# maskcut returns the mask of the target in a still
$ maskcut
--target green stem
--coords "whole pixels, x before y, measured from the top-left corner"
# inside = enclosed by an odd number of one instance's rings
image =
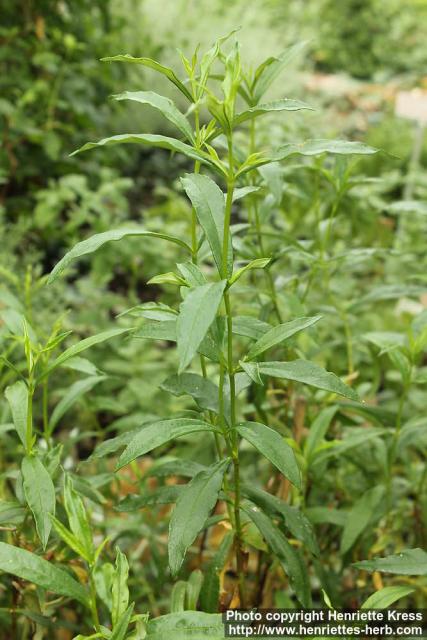
[[[31,454],[32,450],[33,442],[33,402],[34,388],[32,378],[28,382],[28,390],[27,413],[26,436],[26,445],[27,455]]]
[[[100,630],[100,622],[97,608],[96,595],[96,588],[92,572],[92,568],[90,568],[89,573],[90,595],[90,607],[93,621],[95,629],[98,633]]]
[[[245,607],[244,563],[242,525],[240,515],[240,503],[241,499],[240,482],[239,442],[236,430],[236,404],[235,377],[233,359],[233,332],[232,311],[229,293],[227,289],[224,293],[224,299],[227,327],[227,365],[230,393],[230,435],[234,481],[234,497],[233,508],[235,532],[235,541],[236,563],[238,578],[240,606]],[[222,255],[222,279],[228,279],[228,254],[230,238],[230,229],[232,205],[235,182],[233,172],[233,157],[231,136],[228,141],[229,157],[229,177],[227,183],[227,190],[225,210]],[[223,386],[224,382],[224,366],[220,365],[220,372],[219,394],[220,414],[224,425],[224,413]]]

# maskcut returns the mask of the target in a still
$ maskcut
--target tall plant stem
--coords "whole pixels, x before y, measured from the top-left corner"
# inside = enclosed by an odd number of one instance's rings
[[[233,327],[232,312],[229,291],[225,290],[224,295],[227,329],[227,365],[230,393],[230,435],[234,481],[234,501],[233,506],[235,533],[235,541],[236,563],[239,590],[240,606],[245,607],[246,600],[245,593],[242,525],[240,515],[240,503],[241,499],[240,482],[239,442],[236,430],[236,402],[235,379],[233,356]],[[228,279],[228,257],[230,238],[230,229],[232,205],[235,182],[233,171],[233,157],[231,135],[228,142],[229,156],[229,176],[227,182],[227,190],[225,210],[222,253],[222,279]],[[220,387],[220,396],[223,396],[224,368],[221,364]],[[223,400],[222,402],[222,416],[223,414]]]
[[[28,390],[27,413],[26,436],[26,449],[27,455],[31,453],[33,445],[33,404],[34,386],[33,381],[31,376],[28,382]]]

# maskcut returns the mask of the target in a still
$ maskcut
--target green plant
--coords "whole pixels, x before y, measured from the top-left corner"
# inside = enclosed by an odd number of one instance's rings
[[[24,449],[17,486],[22,482],[21,502],[8,504],[16,527],[11,529],[9,542],[0,545],[0,569],[82,604],[94,633],[91,637],[118,639],[149,637],[181,625],[184,638],[187,626],[223,637],[217,612],[220,606],[220,574],[232,554],[237,583],[226,605],[242,607],[261,604],[265,582],[283,568],[289,588],[281,603],[310,607],[313,601],[312,570],[316,571],[327,601],[338,602],[327,558],[322,557],[313,524],[334,523],[344,527],[339,551],[344,561],[360,537],[370,535],[385,493],[391,509],[393,498],[391,477],[401,435],[405,403],[425,348],[425,323],[418,321],[408,339],[366,333],[365,339],[384,350],[401,373],[403,387],[393,434],[382,428],[361,426],[358,415],[376,424],[386,418],[380,409],[363,405],[353,384],[356,379],[350,306],[341,301],[334,288],[337,258],[332,252],[342,203],[357,182],[341,156],[371,155],[378,150],[359,142],[320,140],[286,144],[267,152],[258,151],[258,131],[253,123],[263,114],[310,109],[303,101],[287,99],[263,103],[264,94],[300,46],[268,59],[252,73],[242,70],[238,44],[223,54],[224,37],[202,56],[181,57],[188,78],[183,82],[172,70],[151,59],[116,56],[107,60],[149,67],[166,77],[190,104],[186,115],[170,99],[148,91],[126,92],[115,97],[147,105],[161,112],[180,132],[180,138],[151,134],[122,134],[84,145],[79,151],[124,143],[158,147],[183,154],[194,166],[180,181],[188,200],[188,239],[135,225],[104,231],[76,244],[53,269],[48,280],[52,283],[75,261],[109,243],[129,238],[173,243],[184,257],[174,269],[154,276],[149,283],[174,289],[180,297],[179,308],[155,300],[138,304],[121,314],[121,326],[79,341],[51,360],[52,354],[68,336],[56,327],[47,341],[40,345],[21,315],[10,317],[14,344],[24,346],[25,362],[18,366],[5,355],[4,364],[20,379],[5,390],[14,424]],[[106,534],[95,547],[82,494],[102,504],[93,487],[82,484],[78,474],[64,473],[62,481],[55,475],[60,466],[61,450],[51,439],[60,413],[75,399],[64,396],[49,418],[46,404],[47,382],[60,367],[88,347],[122,334],[138,339],[177,343],[178,372],[164,380],[162,389],[173,397],[189,396],[194,404],[181,406],[175,415],[144,416],[143,425],[103,440],[94,448],[88,463],[98,462],[111,480],[109,456],[123,449],[115,467],[117,484],[127,481],[122,470],[130,467],[141,493],[127,496],[116,506],[121,513],[137,514],[146,506],[175,503],[169,523],[168,560],[172,577],[188,578],[175,581],[167,607],[172,613],[147,621],[145,613],[134,615],[128,585],[128,562],[119,547],[115,562],[100,562],[110,543]],[[282,205],[283,172],[291,158],[322,157],[307,170],[315,172],[319,190],[323,179],[329,190],[322,209],[315,190],[316,238],[309,246],[277,226],[276,211]],[[306,309],[306,301],[316,284],[344,328],[345,380],[303,355],[312,349],[325,301],[312,314],[294,312]],[[275,247],[285,239],[296,255],[309,261],[302,292],[296,290],[284,300],[273,271],[285,254]],[[363,493],[344,514],[325,507],[322,482],[347,490],[342,478],[355,461],[365,470],[354,493]],[[425,552],[411,548],[398,556],[360,562],[360,569],[415,575],[414,564],[425,565]],[[184,577],[185,560],[202,531],[201,557],[205,538],[221,522],[226,529],[202,577],[197,568]],[[202,439],[203,457],[193,461],[191,446],[183,457],[161,458],[147,471],[141,470],[138,460],[158,447],[175,446],[175,439],[194,439]],[[80,563],[80,581],[39,555],[49,544],[52,525],[57,535],[53,551],[58,561],[76,553]],[[385,606],[413,592],[409,587],[379,588],[367,603]],[[150,492],[147,477],[174,476],[190,478],[187,484],[164,484]],[[141,524],[123,519],[114,535],[135,538]],[[41,386],[43,430],[33,424],[33,400]],[[339,414],[339,420],[350,427],[341,438],[325,439]],[[370,442],[374,443],[364,466],[354,451]],[[25,504],[31,509],[38,534],[32,540]],[[330,460],[339,460],[337,476],[325,477]],[[302,433],[307,403],[311,413],[309,434]],[[257,569],[248,565],[248,549],[256,550]],[[325,153],[338,158],[332,167],[321,165]],[[61,508],[56,510],[55,484],[61,486]],[[42,615],[52,605],[42,594]],[[154,610],[153,592],[146,586],[147,599]],[[418,484],[421,499],[425,488],[425,473]],[[59,538],[67,547],[66,555],[61,557]],[[267,487],[258,485],[257,474],[266,480]],[[88,372],[90,365],[79,362],[80,370]],[[262,270],[265,289],[256,276]],[[237,211],[248,220],[233,219]],[[381,463],[381,482],[375,481]],[[17,606],[11,609],[16,624]]]

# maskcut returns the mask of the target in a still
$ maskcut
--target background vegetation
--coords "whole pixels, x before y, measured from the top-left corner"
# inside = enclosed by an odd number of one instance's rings
[[[127,145],[74,156],[68,155],[87,141],[122,132],[171,134],[172,126],[152,109],[109,99],[125,90],[150,90],[172,95],[166,79],[141,66],[100,63],[100,57],[122,53],[153,58],[181,73],[177,48],[190,57],[197,44],[204,53],[217,38],[242,25],[238,36],[246,66],[255,69],[264,59],[306,39],[306,50],[287,67],[268,92],[268,99],[288,97],[308,101],[317,111],[262,119],[257,134],[261,148],[312,138],[343,138],[365,142],[388,152],[357,160],[328,156],[291,160],[277,174],[263,175],[276,199],[273,215],[264,218],[280,237],[265,240],[277,258],[270,272],[278,294],[272,300],[261,276],[241,284],[240,315],[252,315],[254,287],[258,287],[259,320],[321,314],[325,320],[291,345],[293,350],[343,377],[366,402],[358,406],[303,387],[269,386],[264,396],[254,384],[240,404],[245,415],[270,413],[270,425],[292,440],[308,476],[305,496],[299,500],[249,448],[242,451],[246,477],[257,477],[261,486],[303,510],[317,536],[321,556],[311,556],[296,535],[293,544],[307,556],[314,604],[324,606],[324,592],[335,607],[357,607],[371,594],[386,586],[406,587],[403,604],[427,607],[427,561],[419,576],[408,570],[387,574],[359,570],[352,563],[425,546],[427,525],[426,438],[426,312],[427,145],[424,139],[417,164],[412,161],[417,132],[414,123],[393,115],[397,91],[426,86],[427,43],[424,35],[427,7],[423,0],[276,1],[106,0],[21,0],[3,5],[0,32],[0,234],[0,346],[3,358],[0,364],[0,540],[68,564],[84,582],[85,569],[55,533],[45,553],[35,535],[20,476],[22,446],[14,433],[10,406],[3,392],[28,369],[28,340],[42,346],[62,335],[59,351],[88,336],[152,318],[139,312],[117,319],[127,309],[151,300],[177,306],[178,290],[167,283],[146,284],[180,259],[179,249],[133,238],[110,245],[74,266],[63,278],[46,287],[46,276],[69,248],[87,237],[130,222],[188,238],[191,210],[178,178],[193,169],[191,161],[163,150]],[[191,436],[137,461],[117,475],[109,458],[84,462],[99,444],[151,420],[200,408],[191,395],[172,393],[164,381],[177,371],[177,354],[168,343],[118,337],[100,344],[49,379],[34,395],[34,421],[39,432],[56,429],[49,464],[61,501],[64,469],[85,501],[96,543],[108,536],[104,554],[108,574],[121,560],[114,547],[127,554],[130,566],[129,588],[139,614],[161,615],[187,607],[211,611],[205,586],[191,603],[184,583],[197,584],[199,570],[218,577],[220,607],[238,606],[236,568],[226,549],[227,522],[198,539],[174,587],[167,564],[167,535],[170,507],[146,496],[186,480],[195,472],[189,461],[209,464],[212,454],[202,439]],[[91,622],[75,603],[49,600],[29,583],[5,573],[0,576],[0,637],[72,638],[78,633],[90,633]],[[259,606],[299,606],[280,567],[266,560],[266,545],[254,526],[247,526],[245,540],[253,603]],[[145,496],[149,507],[122,513],[116,510],[119,501],[134,492]],[[96,577],[101,608],[109,609],[105,575]],[[243,204],[235,209],[233,223],[244,224],[248,214]],[[334,448],[346,436],[356,442],[337,457]],[[376,488],[391,481],[391,503]],[[244,261],[248,247],[238,239],[236,248]],[[321,430],[316,443],[309,439],[313,423]],[[174,99],[183,112],[188,107],[175,92]],[[399,432],[390,458],[389,442]],[[320,459],[311,459],[316,444]],[[167,463],[173,478],[165,480]],[[57,518],[66,521],[64,508]]]

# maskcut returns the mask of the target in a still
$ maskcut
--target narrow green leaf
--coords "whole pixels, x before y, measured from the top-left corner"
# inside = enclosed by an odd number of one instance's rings
[[[65,571],[57,567],[50,562],[28,551],[0,541],[0,570],[17,576],[23,579],[33,583],[51,592],[73,598],[87,605],[88,601],[86,590]]]
[[[134,338],[161,340],[176,342],[176,320],[168,320],[164,321],[149,321],[144,323],[133,335]]]
[[[116,546],[116,552],[115,571],[113,579],[111,592],[112,594],[112,613],[113,630],[127,609],[129,601],[129,592],[128,585],[129,567],[126,555],[120,551],[121,550]]]
[[[46,548],[52,526],[50,515],[54,515],[55,511],[55,489],[51,477],[38,457],[33,455],[23,457],[21,468],[24,492],[27,503],[33,514],[38,535],[44,549]]]
[[[106,376],[91,376],[82,380],[78,380],[69,388],[67,392],[56,406],[51,415],[49,422],[49,431],[52,433],[59,421],[72,405],[76,402],[86,393],[95,387],[100,382],[108,378]]]
[[[309,140],[302,143],[289,143],[282,146],[278,151],[275,157],[275,161],[283,160],[294,154],[308,156],[319,155],[323,153],[328,153],[342,155],[368,155],[378,153],[379,149],[372,147],[360,142],[337,140],[317,139],[315,140]]]
[[[255,362],[256,363],[250,363],[243,361],[239,361],[239,364],[246,373],[255,384],[262,385],[264,384],[262,379],[260,373],[259,363]]]
[[[113,438],[108,439],[98,445],[88,459],[89,460],[98,459],[106,456],[112,453],[114,453],[119,449],[125,446],[126,447],[140,429],[135,429],[123,433]]]
[[[293,449],[289,446],[281,435],[272,429],[263,424],[255,422],[244,422],[235,427],[239,434],[249,442],[263,455],[287,478],[298,488],[301,489],[301,475]]]
[[[120,457],[115,470],[118,470],[138,457],[171,440],[181,436],[196,432],[205,431],[209,431],[213,432],[214,428],[210,424],[200,420],[194,419],[179,418],[155,422],[144,426],[133,437]]]
[[[262,269],[266,267],[270,262],[272,258],[258,258],[251,261],[243,267],[237,270],[229,280],[229,284],[230,286],[236,282],[243,274],[250,270],[257,269]]]
[[[84,373],[90,376],[95,376],[100,373],[99,369],[91,362],[85,358],[77,356],[67,361],[65,366],[70,369]]]
[[[148,231],[138,227],[123,227],[96,234],[76,244],[55,266],[48,278],[48,285],[57,279],[71,262],[85,255],[91,254],[96,251],[106,243],[118,241],[126,237],[135,236],[142,236],[163,239],[176,244],[190,252],[192,251],[188,244],[181,240],[167,234]]]
[[[218,499],[218,495],[221,488],[224,474],[231,460],[225,459],[213,465],[196,475],[189,483],[178,499],[170,521],[168,546],[169,564],[173,575],[177,574],[182,564],[188,549],[199,533]]]
[[[194,143],[194,135],[190,123],[186,117],[176,106],[172,100],[151,91],[138,91],[134,92],[126,91],[112,97],[118,100],[130,100],[149,105],[159,111],[182,132],[189,142]]]
[[[213,558],[205,572],[204,579],[200,595],[200,603],[202,610],[208,613],[214,613],[218,611],[220,588],[219,574],[222,570],[226,562],[231,550],[234,538],[234,533],[230,530],[223,538]]]
[[[238,188],[234,190],[233,195],[233,203],[253,193],[260,191],[261,187],[257,186],[246,186],[244,187]]]
[[[205,234],[211,249],[214,260],[220,275],[222,274],[222,252],[224,228],[225,206],[224,194],[215,182],[207,176],[200,174],[186,174],[181,180],[184,189],[193,206],[200,224]],[[231,275],[232,265],[232,251],[231,242],[229,242],[228,269],[228,275]]]
[[[380,503],[384,496],[384,488],[381,484],[364,493],[360,499],[356,500],[348,515],[344,528],[341,541],[341,553],[344,554],[349,551],[360,535],[365,531],[373,517],[377,512]]]
[[[128,54],[112,56],[101,58],[102,61],[107,62],[121,62],[137,64],[153,69],[163,75],[176,86],[185,97],[191,102],[193,102],[193,97],[186,87],[178,78],[172,69],[161,64],[151,58],[143,57],[134,57]]]
[[[338,406],[334,405],[325,408],[317,415],[310,427],[309,433],[305,442],[304,452],[306,459],[310,461],[313,453],[323,440],[330,425],[338,409]]]
[[[67,349],[54,360],[50,365],[41,375],[38,379],[38,383],[47,376],[54,370],[76,355],[89,348],[97,344],[101,343],[130,331],[128,328],[114,328],[109,330],[108,330],[81,340]]]
[[[255,103],[258,103],[261,98],[285,67],[297,56],[303,51],[307,44],[305,40],[284,50],[279,56],[267,58],[256,70],[252,87],[252,90],[254,94]]]
[[[7,387],[5,391],[5,396],[9,404],[11,410],[14,426],[22,443],[26,448],[27,411],[28,413],[28,390],[26,384],[22,381],[17,381],[12,385]]]
[[[6,501],[2,500],[0,503],[0,525],[16,525],[20,524],[24,521],[26,514],[26,509],[17,501]]]
[[[218,387],[210,380],[198,374],[190,372],[185,372],[179,375],[173,375],[166,379],[160,386],[160,388],[176,396],[189,395],[194,399],[198,406],[202,409],[218,413]]]
[[[344,510],[340,510],[327,507],[310,507],[305,510],[306,515],[312,524],[322,524],[326,523],[335,525],[339,527],[344,527],[346,522],[348,513]]]
[[[271,329],[260,338],[250,349],[246,357],[250,360],[256,357],[272,347],[286,340],[297,333],[311,326],[320,320],[322,316],[316,316],[312,317],[304,317],[295,319],[276,326]]]
[[[136,495],[130,494],[120,501],[116,509],[118,512],[129,512],[141,509],[150,506],[168,504],[176,502],[184,487],[183,485],[168,485],[157,489],[144,495]]]
[[[84,559],[88,562],[91,562],[92,558],[87,555],[86,551],[82,545],[77,539],[74,534],[67,529],[55,516],[50,516],[55,530],[62,540],[80,557]]]
[[[314,110],[315,109],[306,103],[299,100],[289,99],[282,99],[263,104],[259,104],[244,111],[236,115],[233,122],[234,126],[241,124],[249,120],[256,118],[262,114],[280,111]]]
[[[86,512],[82,499],[73,487],[73,483],[69,475],[66,474],[64,488],[64,504],[67,514],[70,528],[75,537],[85,550],[85,557],[93,560],[95,551],[93,544],[92,530]]]
[[[203,573],[200,569],[196,569],[192,571],[192,572],[187,582],[186,603],[186,610],[196,610],[199,597],[203,583],[204,577]]]
[[[369,596],[367,600],[361,605],[361,609],[385,609],[398,600],[409,595],[416,590],[412,588],[403,586],[389,586],[383,588]]]
[[[296,596],[303,607],[307,608],[311,607],[311,600],[310,583],[308,573],[299,554],[289,543],[283,534],[268,517],[258,507],[251,503],[245,501],[242,505],[243,508],[257,527],[265,540],[267,544],[279,560],[289,578],[291,586],[294,591]]]
[[[274,516],[278,514],[282,516],[285,526],[294,537],[304,543],[309,551],[317,556],[320,552],[316,537],[310,521],[298,508],[292,507],[276,496],[256,487],[244,484],[243,489],[243,494],[252,501],[256,503],[263,511]]]
[[[161,135],[153,134],[121,134],[102,139],[96,142],[89,142],[69,155],[72,156],[91,149],[106,146],[110,146],[118,144],[139,144],[145,146],[160,148],[182,154],[194,161],[197,161],[212,168],[217,170],[221,175],[225,173],[220,162],[204,152],[195,149],[191,146],[177,139]]]
[[[341,381],[341,379],[333,373],[327,371],[318,365],[314,363],[304,360],[295,360],[287,362],[263,362],[252,364],[247,362],[245,370],[249,376],[249,370],[253,367],[257,367],[260,374],[291,380],[305,384],[327,391],[341,395],[355,401],[359,400],[358,394],[351,388]]]
[[[352,564],[357,568],[371,572],[376,571],[401,575],[427,575],[427,553],[418,547],[413,549],[407,549],[397,554],[371,560],[366,560]]]
[[[185,607],[185,599],[187,588],[187,584],[184,580],[180,580],[174,584],[171,594],[170,609],[171,613],[176,613],[184,611]]]
[[[227,281],[223,280],[221,281],[192,288],[180,306],[180,311],[177,322],[177,345],[179,360],[179,373],[181,373],[191,361],[214,320],[219,306],[221,302],[224,289]]]
[[[109,637],[109,640],[125,640],[126,635],[130,624],[133,612],[134,606],[133,602],[123,613],[113,628],[113,631]]]

